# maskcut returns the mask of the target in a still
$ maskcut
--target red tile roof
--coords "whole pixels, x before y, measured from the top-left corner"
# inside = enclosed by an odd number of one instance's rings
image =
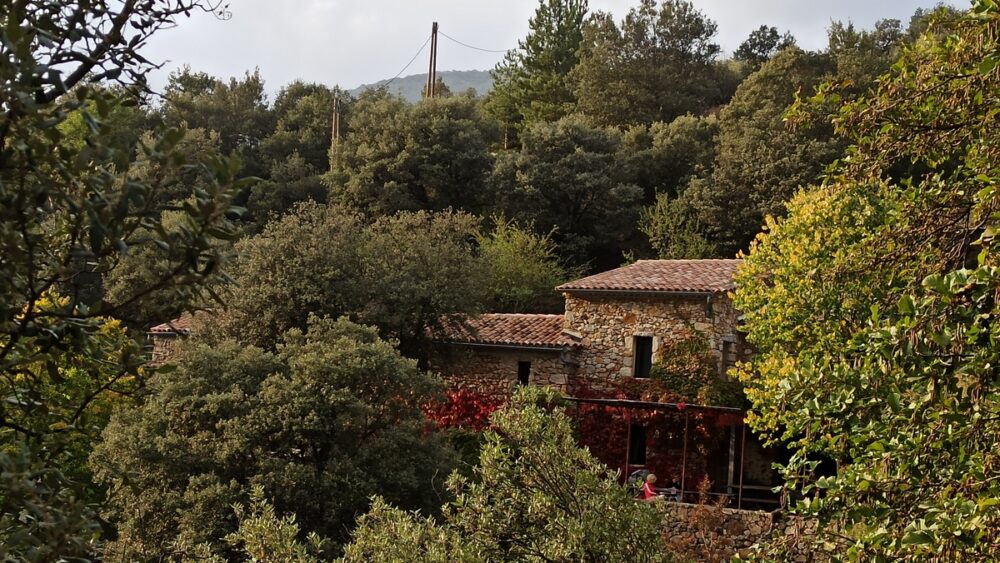
[[[474,317],[453,316],[445,319],[436,339],[445,342],[500,346],[520,346],[558,349],[579,344],[572,338],[562,332],[563,315],[490,313]]]
[[[200,311],[193,314],[186,312],[181,314],[181,316],[165,323],[152,327],[148,332],[156,334],[190,334],[192,330],[192,326],[195,322],[204,318],[206,311]]]
[[[707,259],[705,260],[641,260],[626,266],[570,282],[557,287],[557,291],[569,292],[578,291],[619,291],[719,293],[735,289],[733,277],[742,260],[736,259]]]

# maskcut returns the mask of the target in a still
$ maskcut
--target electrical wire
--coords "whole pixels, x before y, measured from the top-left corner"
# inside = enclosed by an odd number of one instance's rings
[[[468,48],[480,51],[491,53],[506,53],[508,50],[499,50],[487,49],[478,47],[465,43],[454,38],[439,30],[438,31],[439,34],[460,45]]]
[[[430,34],[415,54],[405,66],[395,76],[384,83],[380,86],[387,86],[392,83],[395,79],[399,78],[413,63],[431,40]]]

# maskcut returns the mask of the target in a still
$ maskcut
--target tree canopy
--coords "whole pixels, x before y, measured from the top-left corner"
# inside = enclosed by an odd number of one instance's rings
[[[401,348],[408,356],[424,359],[429,329],[436,326],[443,314],[479,312],[485,297],[484,273],[473,245],[479,222],[469,214],[449,212],[435,213],[423,212],[403,213],[366,223],[360,214],[343,207],[309,203],[300,205],[279,220],[269,223],[261,234],[241,240],[236,247],[239,257],[232,270],[236,290],[229,296],[227,309],[215,316],[214,327],[205,329],[265,348],[274,348],[280,334],[293,327],[304,328],[311,314],[335,317],[344,315],[379,328],[384,337],[398,340]]]
[[[331,154],[331,170],[327,178],[331,201],[354,206],[374,215],[390,214],[400,211],[459,209],[479,213],[488,202],[483,184],[493,163],[488,149],[497,132],[496,126],[484,117],[479,103],[471,97],[457,96],[426,99],[414,105],[383,90],[363,94],[352,107],[349,122],[350,132]]]
[[[174,371],[157,374],[149,381],[149,392],[138,408],[117,412],[92,458],[98,480],[111,489],[109,517],[118,522],[119,537],[107,550],[122,560],[173,556],[173,544],[213,544],[218,553],[228,553],[219,540],[238,527],[231,505],[248,500],[252,486],[259,486],[282,512],[293,512],[304,530],[317,532],[334,541],[343,541],[357,516],[366,511],[370,496],[377,494],[407,509],[431,509],[437,505],[442,484],[434,481],[452,469],[452,455],[434,435],[426,433],[421,405],[432,398],[440,383],[400,355],[392,344],[378,338],[376,329],[347,322],[311,317],[305,331],[294,329],[285,333],[275,353],[229,341],[186,345]]]
[[[551,124],[543,122],[523,132],[521,151],[505,154],[496,164],[493,181],[499,204],[508,216],[533,225],[542,232],[553,231],[563,257],[575,264],[585,264],[590,256],[597,258],[602,265],[619,261],[622,242],[633,230],[641,199],[641,189],[627,181],[616,159],[622,135],[614,129],[594,126],[580,116],[570,116]]]
[[[490,112],[503,125],[506,141],[513,133],[536,123],[554,121],[574,111],[576,100],[569,72],[578,64],[578,50],[582,41],[584,21],[588,12],[587,0],[539,0],[539,5],[529,23],[530,30],[527,36],[518,42],[518,48],[510,50],[491,73],[494,83],[487,105]]]
[[[721,49],[713,40],[717,30],[716,24],[686,0],[664,0],[658,7],[655,0],[641,0],[638,7],[632,8],[621,23],[617,24],[609,13],[596,13],[587,23],[580,49],[580,63],[572,70],[579,111],[605,125],[625,126],[672,120],[686,113],[698,113],[725,102],[726,96],[720,89],[715,63]]]
[[[993,236],[996,227],[998,151],[994,119],[1000,105],[997,95],[998,7],[984,0],[959,18],[944,10],[937,14],[920,40],[903,48],[902,59],[879,82],[874,95],[845,104],[836,117],[837,130],[854,143],[827,182],[793,198],[787,218],[769,222],[767,233],[758,238],[739,277],[736,304],[747,313],[748,337],[760,352],[742,373],[758,415],[753,423],[764,435],[787,444],[793,452],[784,474],[799,500],[796,509],[821,518],[823,535],[853,559],[938,560],[990,559],[995,551],[998,490],[996,448],[998,398],[996,391],[997,264]],[[820,105],[841,94],[832,84],[809,100]],[[836,474],[816,473],[823,459],[836,461]]]
[[[209,285],[224,276],[227,253],[215,243],[235,236],[233,201],[242,184],[235,179],[241,164],[208,151],[182,152],[183,129],[159,127],[140,144],[135,131],[123,131],[124,125],[144,122],[132,110],[152,64],[135,51],[153,34],[194,9],[216,10],[214,4],[182,1],[156,3],[85,3],[69,6],[57,1],[36,0],[0,5],[0,38],[5,56],[0,58],[0,153],[0,397],[0,464],[4,467],[0,497],[0,555],[6,559],[60,560],[92,555],[99,533],[90,503],[100,498],[83,461],[115,400],[129,396],[142,376],[139,348],[109,316],[118,313],[153,291],[210,299]],[[176,258],[169,270],[114,296],[102,295],[97,281],[134,247],[150,242]],[[182,170],[206,180],[179,211],[184,228],[168,232],[163,227],[164,194]],[[157,177],[139,175],[136,159],[163,172]]]

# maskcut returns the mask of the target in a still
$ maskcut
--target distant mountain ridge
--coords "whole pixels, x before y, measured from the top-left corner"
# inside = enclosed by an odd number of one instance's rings
[[[470,88],[475,89],[478,95],[484,95],[492,89],[492,78],[489,71],[483,70],[473,70],[453,71],[439,71],[438,75],[452,92],[457,93],[463,92]],[[393,93],[400,94],[406,99],[412,102],[420,100],[426,83],[427,73],[396,78],[388,88]],[[390,81],[386,79],[372,84],[365,84],[350,90],[350,94],[356,96],[367,89],[376,88],[385,84]]]

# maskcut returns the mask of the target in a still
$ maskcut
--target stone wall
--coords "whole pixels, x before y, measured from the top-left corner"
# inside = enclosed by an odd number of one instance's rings
[[[178,335],[174,333],[150,333],[149,336],[152,343],[152,351],[149,364],[154,366],[159,365],[167,361],[175,354],[179,340]]]
[[[678,296],[668,295],[646,296],[622,294],[566,294],[564,329],[581,337],[581,349],[576,356],[579,363],[578,372],[582,378],[605,380],[633,376],[633,344],[635,336],[649,336],[653,338],[653,351],[654,359],[666,343],[684,340],[699,333],[707,336],[722,368],[723,350],[734,350],[738,346],[737,325],[737,314],[730,299],[724,295],[713,295],[711,302],[711,315],[707,314],[707,296]]]
[[[737,554],[744,556],[753,551],[754,545],[765,541],[778,543],[786,553],[781,560],[800,563],[811,562],[824,562],[830,560],[825,554],[813,551],[813,539],[816,532],[816,522],[778,512],[751,511],[692,504],[664,502],[657,501],[664,512],[663,525],[664,537],[670,549],[678,555],[700,561],[729,561],[731,557]]]
[[[538,350],[507,348],[479,347],[464,345],[442,346],[432,358],[430,365],[431,369],[439,373],[450,383],[460,387],[469,387],[488,394],[509,395],[518,383],[518,362],[525,361],[531,362],[529,385],[551,386],[565,392],[571,369],[561,360],[561,350]]]

